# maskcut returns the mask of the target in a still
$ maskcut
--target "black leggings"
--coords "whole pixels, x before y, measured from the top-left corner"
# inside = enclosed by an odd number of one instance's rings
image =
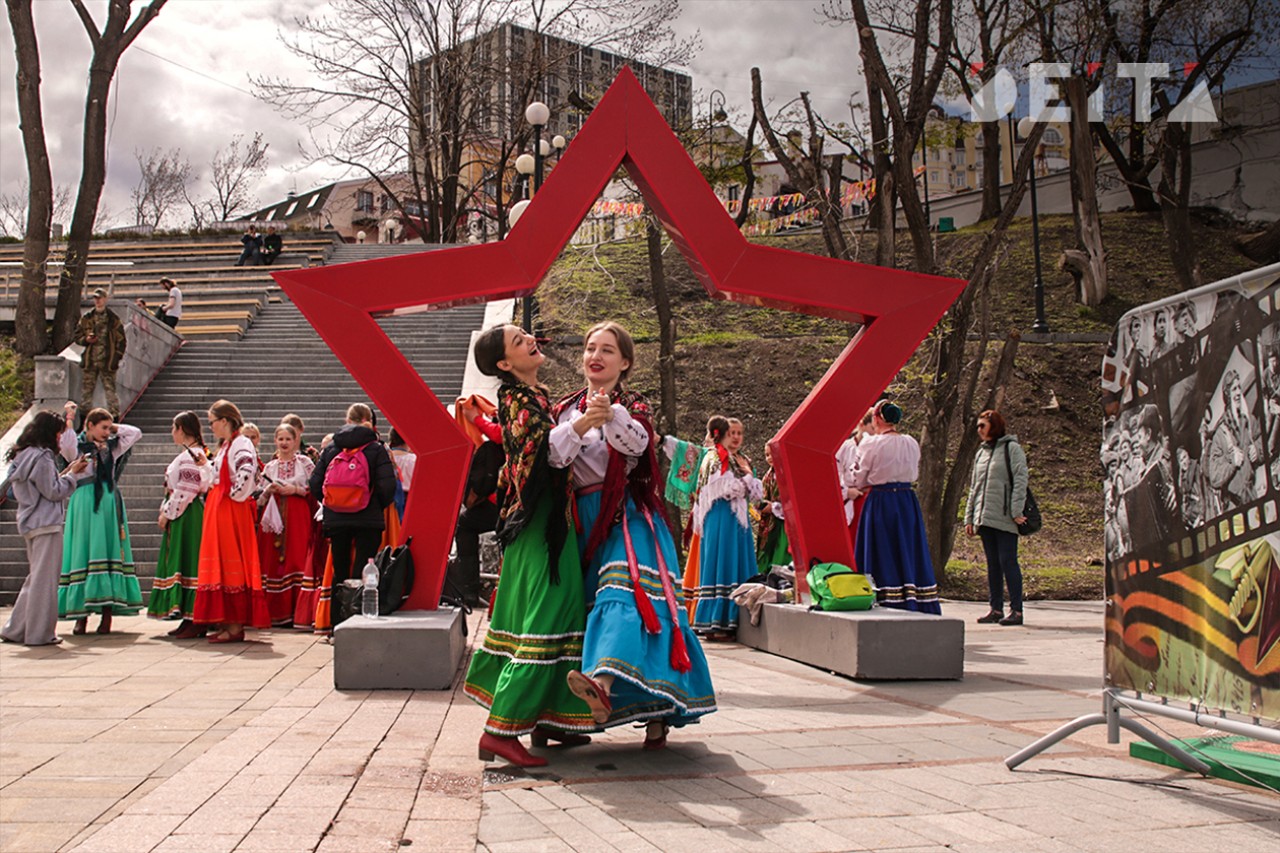
[[[333,570],[333,582],[331,590],[331,601],[336,601],[336,589],[347,579],[353,576],[353,566],[356,571],[362,571],[366,563],[377,553],[383,534],[383,529],[373,528],[348,527],[334,529],[329,532]],[[351,550],[354,543],[354,556]]]

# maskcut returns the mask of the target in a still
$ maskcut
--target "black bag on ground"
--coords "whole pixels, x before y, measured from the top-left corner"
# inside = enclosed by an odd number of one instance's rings
[[[331,602],[332,626],[335,628],[350,618],[361,613],[363,588],[359,583],[359,578],[355,584],[345,582],[336,586],[334,590],[334,597]]]
[[[379,616],[387,616],[399,609],[411,594],[414,583],[414,566],[410,548],[412,537],[408,537],[404,544],[393,549],[390,545],[382,548],[373,559],[379,571]]]

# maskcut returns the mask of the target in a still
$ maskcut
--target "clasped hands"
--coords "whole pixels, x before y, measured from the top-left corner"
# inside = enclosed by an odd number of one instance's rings
[[[609,395],[602,392],[595,392],[589,395],[585,411],[573,424],[575,430],[581,438],[588,430],[601,426],[605,423],[612,421],[614,415]]]

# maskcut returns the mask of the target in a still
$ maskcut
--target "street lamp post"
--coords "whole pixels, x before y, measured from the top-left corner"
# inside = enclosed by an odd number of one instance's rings
[[[713,168],[714,150],[714,130],[717,123],[722,122],[728,117],[724,109],[725,103],[725,95],[720,89],[713,89],[709,96],[708,113],[709,120],[708,125],[708,152],[707,167],[709,171]],[[716,107],[718,97],[719,108]]]
[[[927,154],[927,125],[921,136],[923,171],[924,188],[923,203],[927,228],[931,228],[931,220],[929,190],[929,172]]]
[[[1040,237],[1038,225],[1038,208],[1035,159],[1033,155],[1030,171],[1030,187],[1035,268],[1034,297],[1036,317],[1031,330],[1037,333],[1048,333],[1050,330],[1045,317],[1044,290],[1042,275]],[[1018,129],[1024,139],[1028,137],[1034,126],[1034,120],[1028,115],[1019,122]]]
[[[543,168],[543,159],[549,152],[549,146],[541,137],[542,130],[548,122],[550,117],[550,111],[546,104],[536,101],[528,105],[525,111],[526,120],[533,126],[533,142],[535,164],[534,175],[534,193],[541,187]]]

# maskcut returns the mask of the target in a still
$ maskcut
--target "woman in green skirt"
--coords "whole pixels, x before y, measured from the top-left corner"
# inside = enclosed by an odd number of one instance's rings
[[[142,435],[138,428],[125,424],[116,424],[107,409],[95,408],[86,415],[83,432],[76,436],[66,429],[59,438],[60,453],[70,461],[85,457],[89,465],[78,478],[76,490],[69,500],[66,519],[62,565],[58,591],[59,618],[76,619],[72,634],[86,633],[89,612],[100,613],[99,634],[110,634],[112,615],[131,615],[141,611],[143,601],[135,570],[124,503],[118,488],[119,476],[126,454]]]
[[[544,766],[547,760],[531,755],[517,738],[528,733],[534,746],[545,746],[550,739],[569,746],[590,742],[584,732],[596,729],[587,705],[572,694],[565,681],[569,672],[580,669],[585,622],[581,567],[570,512],[571,497],[568,470],[550,468],[547,441],[553,424],[548,390],[538,384],[538,370],[545,359],[533,337],[512,324],[487,330],[475,342],[475,360],[482,373],[502,379],[498,410],[506,458],[498,486],[505,496],[496,534],[504,549],[502,570],[486,636],[473,657],[463,690],[490,712],[478,749],[482,761],[499,757],[520,767]]]
[[[168,635],[180,639],[192,639],[203,633],[192,621],[195,599],[204,508],[204,495],[212,485],[213,473],[204,445],[199,417],[192,411],[184,411],[174,417],[171,430],[173,442],[181,449],[165,471],[165,497],[160,507],[158,523],[163,535],[147,614],[154,618],[182,617],[182,623]]]

